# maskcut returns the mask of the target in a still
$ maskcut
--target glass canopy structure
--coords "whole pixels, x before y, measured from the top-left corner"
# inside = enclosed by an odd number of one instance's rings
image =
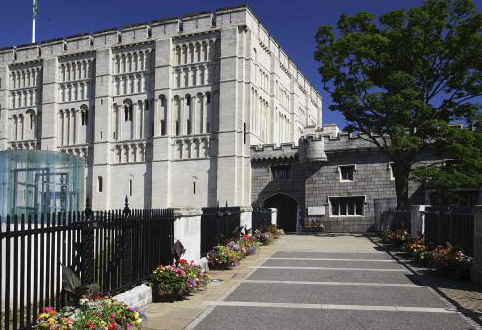
[[[49,212],[79,211],[83,207],[84,185],[84,159],[73,155],[51,151],[29,150],[8,150],[0,152],[0,214],[3,222],[7,215],[31,215]]]

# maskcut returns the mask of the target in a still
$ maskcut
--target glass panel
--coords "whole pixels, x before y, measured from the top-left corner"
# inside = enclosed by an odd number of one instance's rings
[[[354,203],[355,205],[355,200],[350,200],[347,205],[348,207],[348,215],[352,215],[356,214],[353,212],[355,212],[355,208]]]
[[[340,200],[340,215],[346,215],[347,213],[347,204],[346,200]]]
[[[356,214],[359,215],[363,215],[363,212],[364,200],[362,196],[356,203]]]
[[[37,214],[48,212],[78,211],[83,208],[84,194],[84,160],[73,155],[49,151],[29,150],[8,150],[0,152],[0,214],[4,219],[6,215]]]

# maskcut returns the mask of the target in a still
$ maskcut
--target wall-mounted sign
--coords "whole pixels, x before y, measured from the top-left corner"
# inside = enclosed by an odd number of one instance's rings
[[[325,215],[325,206],[320,206],[316,207],[308,207],[308,216],[318,216]]]

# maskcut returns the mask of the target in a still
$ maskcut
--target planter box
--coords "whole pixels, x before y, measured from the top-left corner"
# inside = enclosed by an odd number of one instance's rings
[[[173,302],[177,300],[178,300],[184,296],[182,289],[176,292],[159,292],[159,285],[158,283],[154,283],[152,289],[152,301],[157,303],[158,302]]]

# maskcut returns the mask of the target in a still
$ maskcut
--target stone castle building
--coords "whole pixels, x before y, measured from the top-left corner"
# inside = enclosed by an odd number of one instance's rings
[[[280,225],[291,231],[312,220],[321,221],[328,231],[365,231],[374,229],[377,200],[393,203],[395,188],[389,160],[364,140],[339,131],[338,126],[328,125],[322,128],[321,97],[279,45],[255,17],[246,5],[144,23],[25,45],[0,49],[0,149],[42,149],[74,154],[85,159],[85,191],[92,199],[94,209],[122,208],[126,194],[133,208],[184,207],[198,208],[218,205],[278,207]],[[412,185],[412,201],[424,199],[420,187]]]
[[[92,196],[94,209],[118,208],[123,205],[124,196],[129,196],[131,207],[202,207],[220,205],[251,205],[251,174],[250,145],[298,141],[307,125],[319,125],[321,118],[321,97],[279,45],[246,6],[218,9],[215,13],[205,12],[75,36],[8,48],[0,49],[0,149],[42,149],[76,154],[86,159],[86,193]]]

